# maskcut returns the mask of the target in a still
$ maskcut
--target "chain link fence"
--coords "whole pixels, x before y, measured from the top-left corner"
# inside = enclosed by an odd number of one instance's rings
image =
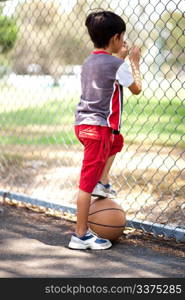
[[[128,89],[124,91],[124,104],[122,132],[125,138],[125,147],[117,156],[111,171],[112,183],[118,193],[118,200],[126,212],[131,225],[145,230],[148,225],[150,230],[158,228],[157,234],[165,234],[165,228],[173,228],[170,234],[180,229],[184,239],[185,216],[185,115],[184,82],[183,78],[185,37],[183,33],[185,22],[183,1],[173,0],[138,0],[134,1],[120,0],[14,0],[14,1],[0,1],[0,150],[0,169],[1,195],[18,194],[33,198],[43,199],[57,205],[75,205],[83,149],[75,137],[73,129],[75,108],[80,96],[80,72],[83,61],[93,49],[84,24],[86,16],[93,9],[102,9],[111,10],[123,17],[127,25],[126,39],[129,45],[135,44],[141,47],[142,53],[141,67],[143,90],[139,96],[132,96]]]

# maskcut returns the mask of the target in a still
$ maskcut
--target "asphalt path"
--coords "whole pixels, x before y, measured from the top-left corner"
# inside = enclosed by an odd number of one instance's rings
[[[71,234],[74,231],[75,223],[59,218],[52,217],[23,208],[19,208],[7,205],[0,205],[0,277],[3,278],[53,278],[62,278],[92,278],[90,277],[102,278],[181,278],[185,277],[185,252],[177,250],[182,248],[175,246],[171,247],[160,242],[158,246],[156,240],[154,244],[150,241],[134,240],[130,239],[124,235],[118,242],[113,243],[113,247],[107,250],[95,251],[90,250],[82,251],[72,250],[67,247]]]

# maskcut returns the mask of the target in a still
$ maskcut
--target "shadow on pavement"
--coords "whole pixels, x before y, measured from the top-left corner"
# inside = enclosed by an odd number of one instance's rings
[[[104,251],[94,251],[90,250],[82,251],[71,250],[67,248],[71,233],[74,231],[75,224],[66,220],[48,216],[25,209],[6,205],[1,205],[0,220],[0,238],[1,242],[0,247],[0,277],[8,278],[23,277],[41,277],[48,278],[52,277],[79,278],[92,278],[97,277],[106,278],[148,278],[152,277],[179,278],[185,277],[185,255],[178,255],[168,252],[158,251],[144,243],[135,243],[123,236],[119,241],[114,243],[112,248]]]

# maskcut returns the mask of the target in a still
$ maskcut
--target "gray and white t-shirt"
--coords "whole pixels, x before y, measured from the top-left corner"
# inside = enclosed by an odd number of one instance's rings
[[[82,67],[81,78],[81,84],[82,92],[79,104],[78,103],[75,115],[75,125],[85,124],[92,125],[108,126],[114,130],[119,131],[121,122],[121,116],[123,105],[123,91],[122,87],[129,87],[134,81],[129,65],[124,61],[112,55],[105,51],[95,51],[86,59]]]

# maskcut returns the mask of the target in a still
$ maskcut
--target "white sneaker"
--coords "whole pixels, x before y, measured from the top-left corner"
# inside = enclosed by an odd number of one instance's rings
[[[102,250],[110,248],[112,245],[112,244],[108,239],[104,239],[95,235],[92,231],[88,230],[86,234],[82,237],[77,237],[76,234],[73,234],[69,243],[68,247],[72,249],[81,250],[89,249],[96,250]]]
[[[107,184],[105,185],[100,182],[98,182],[93,191],[91,195],[97,197],[108,198],[106,197],[112,198],[116,198],[117,194],[116,193],[112,188],[111,184]]]
[[[101,197],[105,198],[107,197],[107,193],[106,189],[103,184],[98,182],[93,190],[91,195],[97,197]]]

